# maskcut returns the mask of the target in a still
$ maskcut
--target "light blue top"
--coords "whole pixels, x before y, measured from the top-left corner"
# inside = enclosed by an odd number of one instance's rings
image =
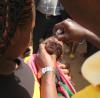
[[[37,5],[37,10],[44,14],[47,14],[47,16],[52,15],[57,16],[55,15],[60,15],[61,14],[60,11],[64,9],[63,8],[59,0],[40,0],[38,6]]]

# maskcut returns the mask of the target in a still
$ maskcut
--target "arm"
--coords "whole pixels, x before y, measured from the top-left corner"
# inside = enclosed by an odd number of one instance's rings
[[[70,19],[67,19],[55,25],[54,30],[55,33],[57,30],[58,29],[64,30],[64,34],[61,34],[57,35],[58,39],[64,41],[66,43],[68,41],[80,41],[84,39],[88,40],[90,42],[96,46],[96,47],[100,48],[100,37],[93,32],[92,32],[80,25],[74,21]]]
[[[55,73],[54,72],[50,72],[48,73],[47,73],[42,77],[41,82],[41,98],[58,98],[57,91],[56,90],[55,77]]]
[[[41,82],[40,89],[41,87],[40,92],[41,98],[58,98],[56,87],[55,80],[55,72],[51,71],[50,72],[46,72],[41,78]],[[44,67],[50,66],[51,67],[55,68],[56,56],[54,55],[50,55],[46,52],[45,48],[45,44],[41,44],[40,46],[39,53],[37,57],[38,65],[42,66],[41,67],[40,69]],[[39,68],[38,69],[39,71]]]
[[[95,46],[100,49],[100,37],[94,33],[90,31],[87,30],[85,37],[85,39],[91,43]]]
[[[45,96],[46,98],[48,98],[48,95],[49,95],[49,98],[51,97],[51,98],[54,98],[55,95],[55,98],[57,98],[57,92],[55,92],[56,91],[56,84],[55,84],[55,73],[53,72],[52,73],[47,73],[47,74],[43,76],[41,81],[41,98],[45,98],[43,96]],[[63,64],[59,63],[59,66],[60,66],[61,70],[64,73],[65,77],[69,78],[71,80],[71,76],[69,76],[69,67]],[[52,94],[50,94],[50,91],[52,91]],[[67,68],[68,68],[68,69]],[[49,90],[48,90],[49,89]],[[53,91],[52,90],[53,90]],[[49,94],[50,94],[50,95]]]
[[[76,1],[72,0],[61,0],[63,5],[65,9],[73,19],[81,25],[88,29],[92,31],[96,34],[100,35],[99,33],[100,31],[100,12],[99,8],[100,0],[92,0],[92,3],[91,0],[76,0],[78,1],[74,0]]]

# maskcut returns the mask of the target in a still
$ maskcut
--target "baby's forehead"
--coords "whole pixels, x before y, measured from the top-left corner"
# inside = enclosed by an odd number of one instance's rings
[[[44,41],[46,42],[50,42],[48,41],[53,42],[62,43],[62,41],[60,41],[55,37],[53,36],[48,38]]]
[[[50,37],[46,39],[47,41],[52,40],[58,40],[53,36]]]
[[[63,42],[58,40],[56,37],[49,37],[46,41],[46,43],[50,43],[49,42],[58,44],[62,46],[63,48]]]

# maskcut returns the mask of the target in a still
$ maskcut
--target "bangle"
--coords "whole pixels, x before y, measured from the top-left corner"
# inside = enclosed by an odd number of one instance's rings
[[[49,67],[45,67],[39,70],[38,75],[39,80],[42,76],[48,72],[55,72],[55,69],[53,67],[47,66]]]

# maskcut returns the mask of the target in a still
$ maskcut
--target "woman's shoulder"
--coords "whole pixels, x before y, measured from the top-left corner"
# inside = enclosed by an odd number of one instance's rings
[[[29,67],[30,66],[28,66],[25,64],[23,64],[19,69],[15,71],[16,72],[6,76],[3,75],[0,75],[0,98],[7,98],[9,96],[11,98],[32,98],[34,91],[34,77],[32,72]]]

